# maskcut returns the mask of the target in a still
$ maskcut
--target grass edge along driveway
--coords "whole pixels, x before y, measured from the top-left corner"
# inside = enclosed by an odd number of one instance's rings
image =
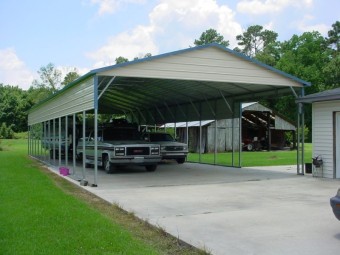
[[[196,249],[165,233],[162,229],[154,227],[147,223],[136,218],[132,213],[128,213],[122,210],[117,206],[108,203],[75,185],[52,173],[35,161],[27,156],[27,140],[0,140],[0,195],[1,199],[0,222],[0,254],[59,254],[166,254],[208,254],[208,252]]]

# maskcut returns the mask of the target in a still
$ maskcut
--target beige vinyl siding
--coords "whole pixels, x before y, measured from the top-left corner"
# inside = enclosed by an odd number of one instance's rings
[[[339,111],[340,111],[340,101],[331,101],[327,102],[317,102],[313,103],[313,113],[312,117],[313,127],[313,132],[312,136],[313,142],[313,157],[321,154],[324,163],[323,168],[323,177],[329,178],[333,178],[334,168],[333,143],[334,139],[333,134],[333,113]]]
[[[94,81],[93,77],[92,77],[68,89],[64,92],[44,103],[39,106],[31,111],[28,117],[28,125],[32,125],[41,122],[65,116],[84,111],[85,110],[90,110],[94,108]]]
[[[286,86],[292,86],[301,87],[302,85],[290,79],[270,70],[223,50],[214,47],[184,52],[177,55],[171,55],[154,59],[151,61],[140,62],[126,66],[121,67],[99,73],[99,75],[134,77],[142,77],[172,79],[194,80],[207,81],[213,80],[219,82],[226,82],[269,85]]]

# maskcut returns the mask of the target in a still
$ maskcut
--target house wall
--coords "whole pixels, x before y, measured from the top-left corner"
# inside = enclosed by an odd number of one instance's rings
[[[323,160],[323,177],[330,178],[334,178],[334,149],[335,144],[334,137],[335,130],[333,130],[334,120],[334,112],[340,112],[340,101],[327,101],[325,102],[317,102],[313,103],[312,110],[312,130],[313,152],[313,157],[321,155]]]

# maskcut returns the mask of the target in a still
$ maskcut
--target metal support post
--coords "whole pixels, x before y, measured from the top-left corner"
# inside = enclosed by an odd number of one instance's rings
[[[55,149],[56,137],[55,132],[56,134],[55,125],[55,119],[53,119],[53,139],[52,137],[53,145],[53,165],[57,165],[56,164],[55,160],[56,161]]]
[[[62,143],[61,134],[61,127],[62,129],[61,121],[61,117],[59,117],[59,123],[58,138],[59,138],[58,141],[59,142],[58,145],[59,146],[58,149],[58,164],[60,168],[61,165],[61,141]]]
[[[239,166],[240,168],[242,164],[241,160],[242,144],[242,103],[239,103]]]
[[[94,112],[95,112],[94,119],[94,185],[92,185],[96,187],[98,183],[97,184],[98,176],[98,109],[95,109]]]
[[[86,135],[86,113],[87,112],[83,111],[83,134],[82,138],[83,136],[82,151],[83,151],[82,156],[83,165],[82,166],[82,180],[85,180],[85,175],[86,159],[86,149],[85,145]]]
[[[31,156],[31,150],[30,145],[31,147],[31,140],[30,142],[31,136],[31,126],[28,126],[28,149],[27,147],[28,151],[28,155]]]
[[[69,143],[68,134],[68,117],[66,114],[65,119],[65,149],[64,147],[65,151],[65,166],[68,167],[68,151],[69,147],[68,149],[69,144],[67,143]]]
[[[73,161],[73,171],[72,173],[75,177],[76,173],[76,149],[77,151],[76,144],[76,116],[77,115],[73,114],[73,134],[72,139],[73,139],[72,143],[73,147],[73,153],[72,157]]]

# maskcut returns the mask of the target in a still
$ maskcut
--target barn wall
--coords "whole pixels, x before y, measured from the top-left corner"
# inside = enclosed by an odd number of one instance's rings
[[[232,149],[232,143],[233,139],[232,138],[233,134],[232,129],[233,131],[232,123],[234,120],[234,150],[238,150],[239,148],[239,120],[237,119],[224,119],[222,120],[217,120],[217,151],[220,152],[231,151]],[[210,124],[209,123],[207,130],[207,152],[214,152],[215,130],[215,122],[214,122]]]

